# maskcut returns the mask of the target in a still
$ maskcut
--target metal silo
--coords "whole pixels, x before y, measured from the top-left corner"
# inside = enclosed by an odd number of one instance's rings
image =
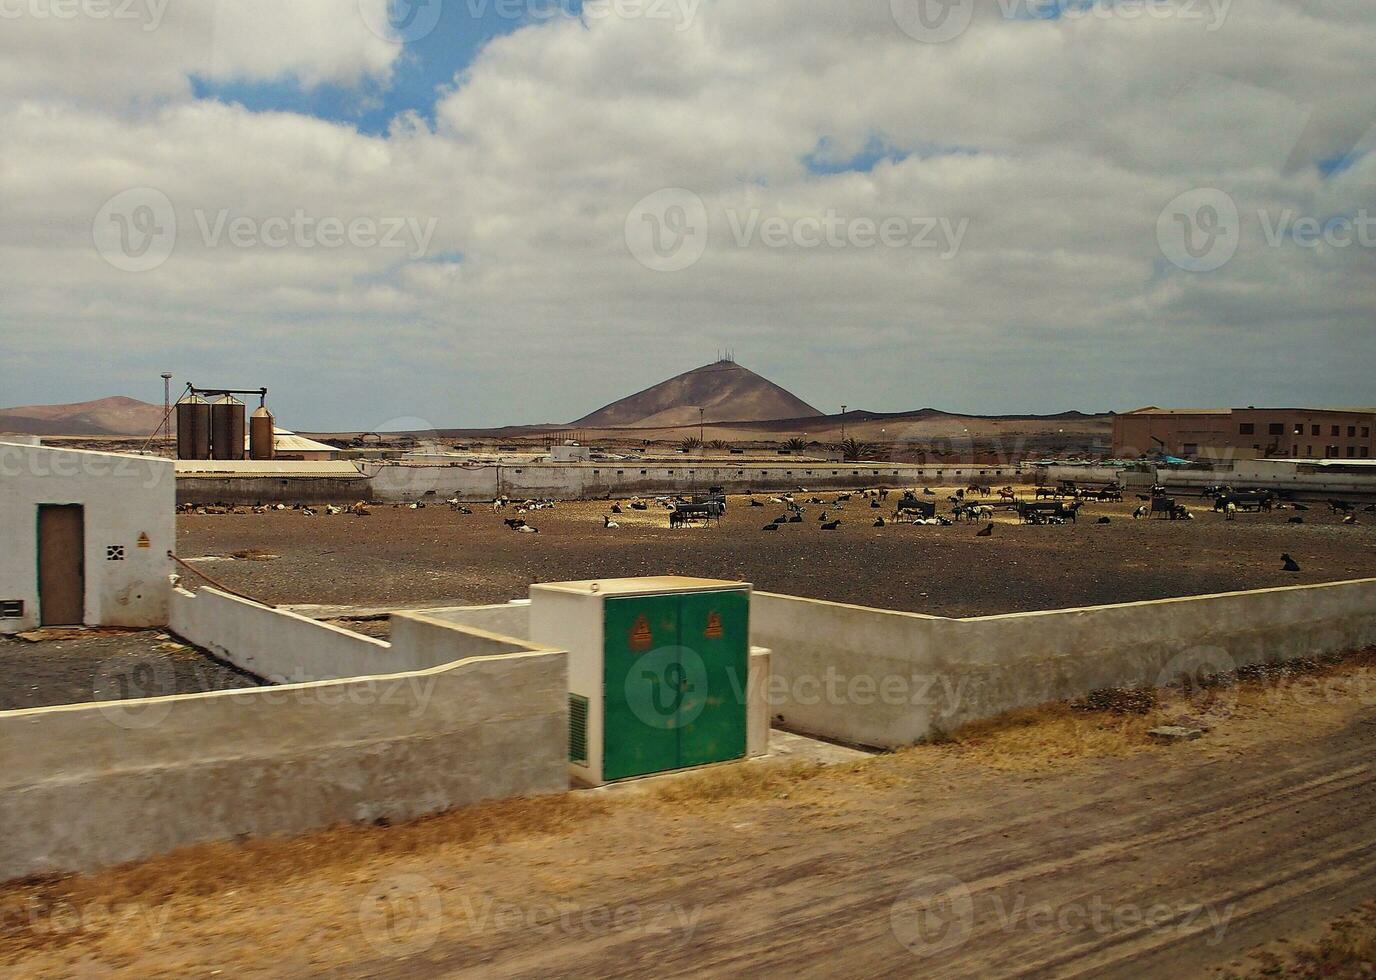
[[[177,448],[178,458],[192,460],[210,459],[211,433],[211,420],[210,405],[197,395],[193,393],[177,403],[176,407],[177,423]]]
[[[211,457],[218,460],[243,460],[245,453],[245,404],[230,395],[224,395],[222,399],[211,406],[212,430]]]
[[[254,460],[271,460],[275,457],[274,438],[274,418],[266,406],[261,406],[251,414],[250,424],[250,457]]]

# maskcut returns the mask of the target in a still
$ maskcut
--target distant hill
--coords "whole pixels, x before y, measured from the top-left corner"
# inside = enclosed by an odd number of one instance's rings
[[[72,404],[20,407],[0,409],[0,431],[36,435],[148,436],[152,434],[162,422],[164,411],[161,406],[122,396],[116,396],[93,401]]]
[[[659,427],[697,424],[701,417],[707,422],[747,421],[752,422],[819,416],[820,412],[780,386],[731,361],[720,361],[682,374],[635,394],[619,400],[570,424],[584,428]]]

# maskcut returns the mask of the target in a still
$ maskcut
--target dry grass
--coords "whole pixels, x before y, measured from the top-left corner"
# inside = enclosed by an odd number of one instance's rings
[[[564,834],[608,812],[607,801],[587,794],[560,795],[480,804],[394,826],[341,826],[292,838],[276,837],[195,845],[159,857],[87,876],[70,875],[25,879],[0,887],[0,964],[13,963],[23,951],[75,943],[90,944],[102,931],[85,928],[65,934],[49,925],[58,910],[87,909],[94,907],[167,910],[174,919],[185,913],[195,918],[205,899],[246,889],[265,891],[286,886],[299,879],[324,877],[335,882],[370,879],[377,862],[394,863],[416,855],[438,863],[475,847],[545,835]]]
[[[1196,751],[1187,747],[1161,747],[1146,735],[1150,728],[1175,721],[1193,705],[1179,693],[1167,691],[1153,697],[1097,695],[1085,702],[1021,710],[967,726],[926,744],[846,763],[751,761],[718,766],[670,779],[642,794],[612,795],[582,792],[477,805],[394,826],[342,826],[292,838],[270,838],[198,845],[147,861],[93,874],[21,881],[0,888],[0,964],[14,965],[27,956],[76,944],[84,951],[98,948],[108,960],[138,952],[113,917],[107,930],[87,928],[66,934],[41,926],[51,909],[92,907],[157,909],[172,921],[207,925],[222,910],[243,904],[291,903],[303,884],[329,882],[329,888],[312,892],[320,903],[346,901],[333,893],[374,881],[379,869],[408,863],[433,868],[456,868],[483,846],[583,831],[630,808],[715,813],[754,803],[791,806],[853,797],[857,790],[909,789],[939,773],[948,780],[980,770],[1024,772],[1057,770],[1088,760],[1152,752]],[[1350,717],[1350,705],[1371,700],[1365,682],[1376,661],[1376,649],[1342,658],[1251,672],[1232,687],[1232,713],[1218,718],[1209,742],[1302,702],[1276,698],[1278,679],[1331,693],[1333,722]],[[1369,955],[1376,930],[1369,925],[1338,932],[1316,954],[1316,963],[1359,962]],[[1306,707],[1303,724],[1311,728],[1324,719]],[[334,908],[319,905],[310,911],[324,917]]]

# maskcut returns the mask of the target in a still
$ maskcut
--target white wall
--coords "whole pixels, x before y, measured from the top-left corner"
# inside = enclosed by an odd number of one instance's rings
[[[484,606],[433,608],[424,610],[429,617],[509,637],[526,638],[530,637],[530,599],[521,599],[502,604]]]
[[[160,625],[167,623],[170,563],[166,553],[175,549],[175,479],[172,461],[159,458],[0,443],[0,600],[24,600],[25,616],[17,619],[0,619],[0,633],[12,633],[36,627],[42,618],[37,575],[37,509],[40,504],[78,504],[85,507],[85,624],[136,627]],[[123,561],[106,560],[108,546],[123,546]],[[139,547],[140,534],[147,534],[147,547]]]
[[[675,463],[628,461],[562,464],[525,464],[517,466],[380,466],[371,479],[373,497],[383,501],[414,500],[430,492],[441,497],[457,496],[465,500],[490,500],[501,494],[515,498],[592,499],[609,495],[699,492],[720,485],[733,494],[749,489],[791,489],[799,485],[814,489],[840,489],[882,485],[915,487],[930,484],[963,484],[973,479],[1008,482],[1019,474],[1013,466],[975,465],[918,466],[888,463],[830,463],[782,458],[776,463],[732,463],[687,458]]]
[[[204,586],[194,593],[179,586],[171,594],[168,627],[173,633],[229,663],[274,683],[296,683],[385,674],[437,666],[433,663],[417,664],[386,642],[286,611],[275,609]]]
[[[567,690],[563,652],[533,651],[444,628],[455,636],[456,647],[486,648],[490,654],[429,670],[398,675],[154,699],[0,713],[0,882],[26,875],[79,871],[147,857],[184,845],[251,834],[297,833],[341,822],[408,819],[483,800],[559,792],[567,789]]]
[[[517,602],[511,612],[505,607],[476,607],[468,617],[459,609],[392,614],[390,642],[366,636],[285,610],[272,608],[204,586],[194,593],[179,587],[172,594],[169,630],[227,662],[274,683],[298,683],[427,670],[462,658],[490,654],[494,643],[510,649],[534,649],[538,646],[525,641],[529,605]],[[513,627],[510,631],[499,628],[503,624]]]
[[[1217,670],[1355,650],[1376,643],[1376,578],[1357,581],[1095,607],[956,620],[755,592],[751,620],[751,641],[772,649],[771,709],[777,724],[846,742],[888,748],[912,744],[934,733],[1017,708],[1082,697],[1095,689],[1167,685],[1200,667]]]

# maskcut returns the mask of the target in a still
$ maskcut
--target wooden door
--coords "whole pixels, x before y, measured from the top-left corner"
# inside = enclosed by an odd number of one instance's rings
[[[40,618],[42,626],[79,625],[84,622],[84,508],[78,505],[40,505],[38,515],[38,557]]]

